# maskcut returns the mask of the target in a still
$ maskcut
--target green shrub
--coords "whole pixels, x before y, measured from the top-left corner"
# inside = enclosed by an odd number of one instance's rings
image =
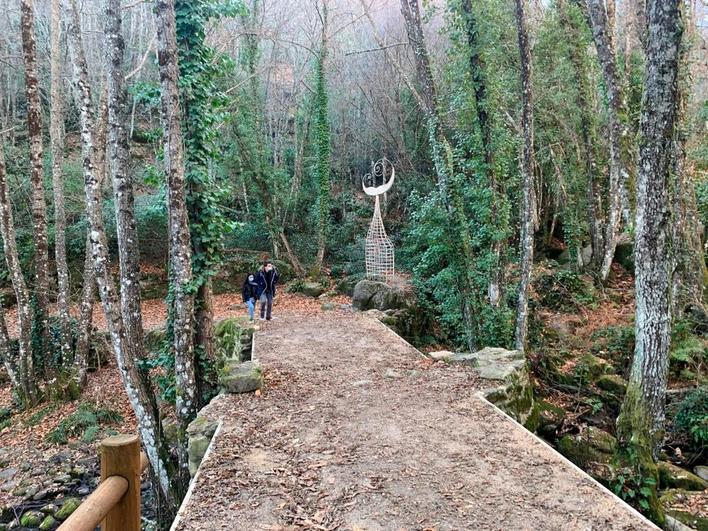
[[[688,434],[693,441],[698,447],[708,445],[708,387],[703,387],[695,390],[688,394],[680,404],[679,404],[674,422],[675,428]]]
[[[108,409],[98,408],[95,404],[86,402],[81,404],[75,411],[60,422],[55,429],[47,434],[46,441],[56,444],[66,444],[70,438],[80,438],[85,442],[91,442],[97,437],[103,425],[108,425],[122,422],[123,418],[120,414],[112,410]]]
[[[680,320],[675,323],[672,330],[672,338],[670,356],[670,367],[673,374],[679,376],[684,375],[691,379],[704,372],[705,368],[708,363],[708,350],[705,339],[693,334],[693,323],[689,320]]]

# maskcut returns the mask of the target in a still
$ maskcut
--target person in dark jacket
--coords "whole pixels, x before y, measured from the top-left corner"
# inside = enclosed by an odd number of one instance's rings
[[[273,300],[276,293],[276,287],[279,276],[275,267],[270,261],[265,261],[263,266],[259,271],[257,277],[257,283],[260,289],[260,319],[271,320]]]
[[[249,274],[245,279],[242,288],[242,292],[243,302],[247,305],[250,321],[254,321],[254,316],[256,300],[258,300],[260,293],[260,288],[253,274]]]

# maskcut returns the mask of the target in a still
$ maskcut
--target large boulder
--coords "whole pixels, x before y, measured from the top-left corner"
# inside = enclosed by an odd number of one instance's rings
[[[385,283],[371,280],[360,280],[354,288],[352,304],[355,309],[362,311],[373,309],[381,310],[400,309],[407,308],[414,304],[414,295],[411,289],[404,286],[391,286]]]

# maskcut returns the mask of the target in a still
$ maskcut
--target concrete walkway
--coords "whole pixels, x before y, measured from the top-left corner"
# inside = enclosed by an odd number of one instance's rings
[[[484,385],[470,368],[430,362],[378,321],[360,315],[330,313],[309,318],[283,314],[255,336],[255,356],[263,365],[267,385],[261,394],[219,396],[202,413],[223,421],[174,527],[180,530],[289,530],[293,529],[346,530],[426,530],[615,529],[632,530],[657,529],[542,442],[477,395]]]

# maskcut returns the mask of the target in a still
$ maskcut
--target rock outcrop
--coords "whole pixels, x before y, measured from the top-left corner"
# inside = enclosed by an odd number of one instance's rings
[[[188,444],[189,470],[191,476],[194,477],[214,435],[218,426],[218,422],[210,420],[202,416],[197,416],[189,425],[187,429]]]
[[[236,360],[228,360],[225,364],[219,377],[219,384],[223,393],[237,394],[251,392],[261,388],[263,384],[263,378],[260,364],[254,360],[243,362]]]
[[[362,311],[374,309],[383,311],[386,310],[405,309],[414,304],[414,293],[409,287],[403,286],[391,286],[385,283],[369,280],[360,280],[354,288],[352,304],[354,309]]]

